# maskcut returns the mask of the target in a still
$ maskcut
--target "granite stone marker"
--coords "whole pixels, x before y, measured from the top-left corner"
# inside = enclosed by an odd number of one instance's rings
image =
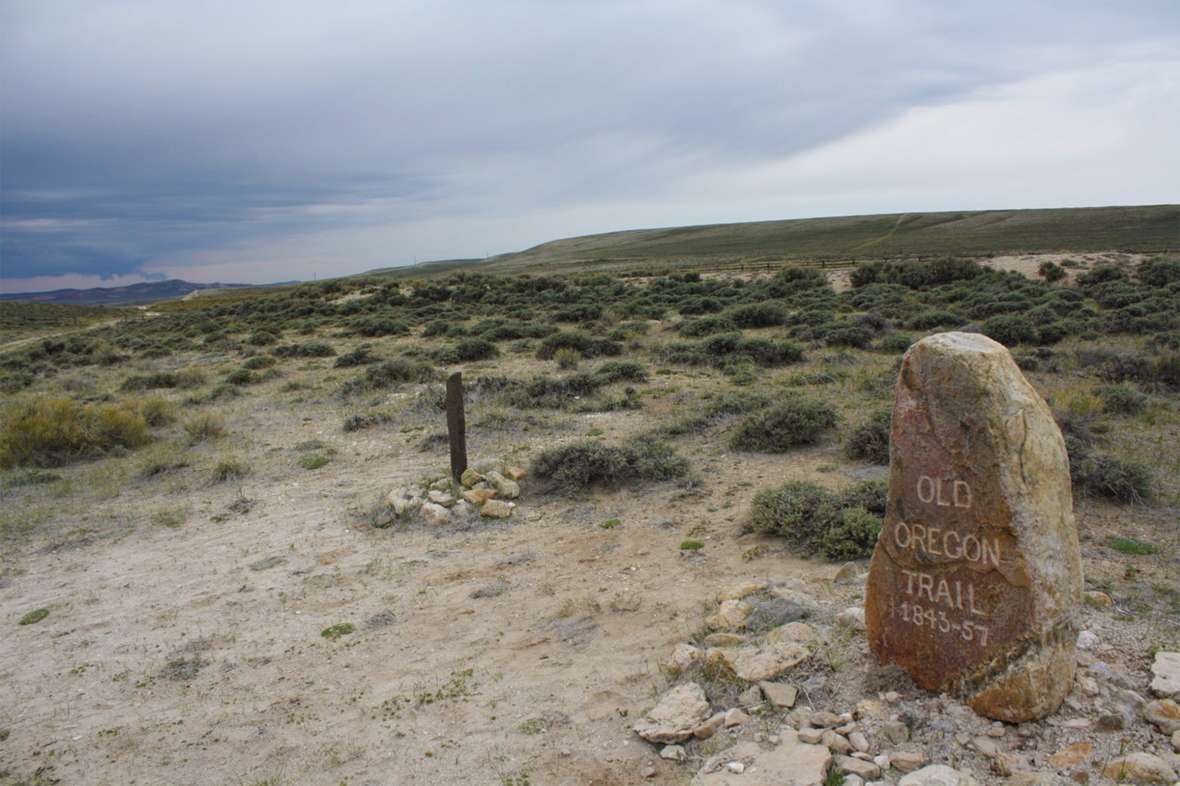
[[[961,695],[980,715],[1018,723],[1042,717],[1056,710],[1071,687],[1075,668],[1076,611],[1081,601],[1082,576],[1067,457],[1063,439],[1049,409],[1002,345],[981,335],[955,332],[933,335],[915,344],[905,355],[895,392],[887,514],[872,559],[865,603],[867,633],[872,650],[882,662],[903,666],[921,688]]]

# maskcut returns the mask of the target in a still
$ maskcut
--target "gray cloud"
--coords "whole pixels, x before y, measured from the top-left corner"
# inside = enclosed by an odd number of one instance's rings
[[[966,8],[919,2],[535,2],[398,4],[374,2],[200,3],[52,2],[5,5],[0,20],[0,94],[5,108],[0,151],[0,274],[8,280],[69,274],[114,275],[184,269],[214,258],[243,281],[271,277],[259,257],[303,236],[324,246],[316,265],[339,249],[338,265],[472,254],[545,240],[563,231],[607,231],[622,213],[628,226],[696,220],[717,213],[716,201],[705,193],[694,202],[678,185],[704,172],[755,170],[885,126],[918,108],[956,105],[990,89],[1098,64],[1150,63],[1176,71],[1180,10],[1174,3],[988,3]],[[961,207],[971,188],[962,183],[961,198],[926,207]],[[876,210],[913,208],[881,201]],[[833,206],[863,204],[855,195]]]

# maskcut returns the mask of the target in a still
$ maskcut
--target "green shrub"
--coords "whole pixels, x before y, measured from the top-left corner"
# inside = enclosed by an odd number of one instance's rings
[[[731,332],[737,329],[735,322],[725,315],[718,315],[692,320],[687,320],[679,323],[676,328],[680,334],[689,337],[701,337],[726,332]]]
[[[259,376],[249,369],[243,368],[239,368],[228,374],[225,379],[226,383],[236,386],[243,386],[257,383],[261,381]]]
[[[584,358],[603,356],[616,356],[622,353],[622,345],[617,342],[606,340],[598,340],[585,333],[578,331],[562,331],[552,334],[545,338],[538,349],[536,355],[537,359],[546,360],[552,359],[558,349],[567,348],[575,350]]]
[[[337,368],[344,368],[370,364],[379,361],[378,357],[372,354],[371,347],[367,344],[361,344],[350,351],[338,356],[333,365]]]
[[[904,333],[891,333],[884,336],[879,342],[878,347],[879,351],[895,354],[905,353],[915,341],[912,335]]]
[[[751,524],[754,531],[783,537],[791,547],[805,554],[815,553],[826,531],[837,519],[839,512],[839,500],[835,494],[814,484],[798,481],[791,481],[776,489],[765,490],[756,494],[753,503]]]
[[[188,367],[178,370],[175,374],[175,387],[183,389],[189,389],[201,386],[206,382],[207,376],[204,370],[194,367]]]
[[[274,366],[276,362],[275,358],[267,355],[257,355],[247,359],[243,364],[243,368],[250,370],[260,370]]]
[[[279,340],[277,335],[271,331],[261,330],[253,332],[245,338],[244,343],[255,346],[266,346],[276,344]]]
[[[409,325],[402,321],[393,318],[373,315],[354,319],[349,324],[352,333],[367,337],[377,337],[395,335],[407,335],[410,331]]]
[[[723,316],[739,328],[757,328],[770,327],[784,324],[786,317],[786,312],[781,304],[771,301],[760,302],[737,306],[727,311]]]
[[[1141,413],[1146,407],[1148,397],[1127,383],[1101,386],[1094,391],[1102,401],[1104,411],[1109,414],[1126,415],[1133,415]]]
[[[480,338],[464,338],[450,346],[439,350],[434,354],[440,362],[450,363],[471,362],[493,358],[499,356],[499,351],[495,344],[490,341]]]
[[[845,561],[871,556],[882,525],[882,519],[863,508],[857,507],[843,508],[836,519],[820,538],[819,549],[824,556],[833,561]]]
[[[297,357],[304,358],[331,357],[336,355],[334,348],[323,342],[308,342],[306,343],[276,347],[272,352],[276,357],[291,358]]]
[[[885,409],[877,412],[854,429],[845,443],[844,450],[846,456],[851,459],[868,461],[874,464],[888,465],[890,457],[889,450],[890,444],[891,410]]]
[[[348,381],[342,386],[342,394],[346,396],[361,392],[384,389],[405,383],[434,381],[440,375],[429,365],[402,358],[370,366],[363,375]]]
[[[1079,470],[1072,480],[1086,491],[1118,502],[1139,503],[1151,499],[1155,476],[1153,469],[1145,463],[1104,454],[1093,454],[1080,461]]]
[[[1036,344],[1040,336],[1036,327],[1027,315],[1019,314],[1003,314],[989,318],[983,323],[981,333],[1007,346],[1012,346],[1024,343]]]
[[[21,466],[59,466],[74,460],[97,456],[117,448],[132,449],[146,444],[151,438],[148,425],[141,413],[133,408],[113,403],[86,405],[64,398],[41,398],[36,400],[15,402],[7,407],[0,419],[0,469]]]
[[[1038,268],[1038,274],[1046,281],[1050,283],[1056,282],[1064,278],[1066,274],[1064,269],[1055,263],[1047,260],[1041,263]]]
[[[870,556],[875,545],[885,511],[886,486],[884,482],[865,482],[852,487],[839,495],[811,483],[791,481],[778,488],[761,491],[755,496],[752,512],[751,527],[754,531],[783,537],[791,548],[804,555],[819,553],[832,560],[848,560]]]
[[[179,380],[177,374],[172,372],[158,372],[150,374],[129,376],[123,382],[120,388],[124,391],[138,391],[156,389],[168,389],[178,387]]]
[[[649,437],[631,439],[620,446],[609,446],[594,442],[580,442],[545,450],[534,459],[531,466],[532,476],[547,483],[549,490],[567,494],[579,494],[593,487],[614,487],[638,481],[662,481],[686,477],[689,473],[689,464],[668,445]]]
[[[834,409],[826,403],[803,397],[797,397],[782,402],[764,411],[748,415],[738,426],[730,441],[731,448],[738,450],[779,453],[798,446],[814,444],[823,433],[835,427],[837,419]]]

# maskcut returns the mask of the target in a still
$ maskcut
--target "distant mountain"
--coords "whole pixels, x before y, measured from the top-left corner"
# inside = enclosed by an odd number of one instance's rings
[[[115,306],[144,304],[184,297],[192,293],[209,290],[253,287],[257,285],[224,283],[197,283],[173,279],[164,281],[140,283],[119,287],[83,289],[61,289],[52,291],[31,293],[0,293],[0,300],[79,305],[106,305]]]

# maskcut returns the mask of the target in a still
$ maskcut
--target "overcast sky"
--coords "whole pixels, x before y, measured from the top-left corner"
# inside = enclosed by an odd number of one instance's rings
[[[818,0],[814,2],[493,0],[391,2],[233,0],[226,2],[0,0],[0,286],[4,291],[123,284],[169,276],[201,281],[260,282],[330,276],[423,260],[496,254],[567,236],[626,228],[896,211],[1171,203],[1180,199],[1180,1],[930,2]]]

